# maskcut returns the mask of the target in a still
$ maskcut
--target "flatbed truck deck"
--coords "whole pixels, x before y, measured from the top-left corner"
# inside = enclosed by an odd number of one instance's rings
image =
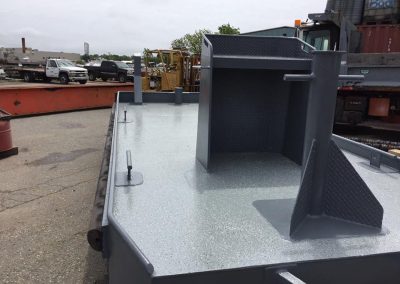
[[[400,226],[398,219],[400,212],[400,158],[332,134],[337,79],[351,79],[355,77],[339,77],[341,54],[336,52],[305,51],[301,40],[280,38],[236,37],[208,35],[203,38],[201,91],[198,100],[190,94],[176,94],[167,101],[131,92],[119,92],[109,130],[105,153],[110,152],[103,161],[99,185],[103,184],[105,191],[96,196],[105,196],[104,206],[99,233],[99,246],[108,262],[110,283],[307,283],[397,283],[400,276],[398,265],[400,258]],[[264,65],[248,59],[259,54],[275,57],[273,65]],[[279,56],[289,50],[299,58],[309,58],[310,64],[293,64],[292,57]],[[232,54],[236,59],[223,64],[212,60],[222,54]],[[263,89],[252,88],[262,74],[266,82]],[[242,46],[258,46],[249,57],[243,51]],[[272,43],[289,47],[277,51]],[[235,75],[236,81],[228,79],[226,73]]]
[[[150,277],[167,281],[159,283],[187,283],[183,279],[194,281],[196,273],[207,278],[219,273],[235,275],[238,270],[290,265],[295,264],[356,259],[361,255],[379,258],[388,253],[398,255],[400,251],[400,224],[397,219],[400,211],[399,171],[386,166],[376,169],[369,166],[369,160],[348,151],[343,152],[385,209],[382,231],[360,226],[355,228],[348,224],[331,219],[329,224],[302,236],[298,241],[289,237],[290,214],[293,209],[301,179],[301,167],[280,154],[224,154],[219,156],[215,167],[219,170],[209,175],[195,159],[196,131],[198,104],[188,104],[180,106],[157,103],[138,106],[120,102],[117,111],[114,138],[124,142],[114,145],[111,163],[113,173],[126,172],[126,150],[132,150],[133,170],[143,174],[143,185],[121,187],[109,182],[106,216],[109,221],[110,238],[115,238],[118,233],[124,234],[111,242],[109,264],[113,272],[111,280],[118,282],[129,275],[129,262],[123,265],[120,259],[121,247],[135,247],[148,260],[154,270]],[[260,272],[248,275],[247,283]],[[330,275],[332,279],[347,279],[342,277]],[[123,123],[126,109],[128,123]],[[335,230],[331,231],[331,225],[338,225]],[[114,226],[118,226],[121,231],[115,231]],[[397,256],[392,264],[400,260]]]

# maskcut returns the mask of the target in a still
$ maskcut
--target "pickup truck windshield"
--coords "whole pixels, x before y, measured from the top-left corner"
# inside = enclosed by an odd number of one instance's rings
[[[68,60],[59,60],[58,63],[59,66],[62,67],[75,67],[75,64]]]
[[[122,62],[119,62],[117,61],[115,62],[118,67],[121,68],[130,68],[126,63]]]

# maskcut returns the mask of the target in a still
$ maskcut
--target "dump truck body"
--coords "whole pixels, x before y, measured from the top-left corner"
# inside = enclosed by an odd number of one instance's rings
[[[311,21],[303,23],[299,26],[299,37],[320,50],[340,50],[349,53],[343,58],[341,74],[362,75],[366,76],[364,82],[345,82],[341,84],[338,94],[338,108],[336,122],[341,125],[347,124],[351,127],[361,124],[365,127],[375,128],[386,129],[393,128],[388,125],[400,122],[400,89],[398,75],[400,71],[400,30],[399,1],[372,1],[354,0],[350,1],[334,0],[328,0],[325,13],[311,14],[307,15]],[[369,112],[370,101],[377,98],[385,98],[390,106],[387,112],[378,116],[374,115],[374,112]],[[345,101],[355,101],[357,97],[360,105],[366,103],[363,109],[347,108]]]

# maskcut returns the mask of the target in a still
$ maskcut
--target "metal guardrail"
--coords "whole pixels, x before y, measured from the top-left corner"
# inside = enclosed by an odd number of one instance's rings
[[[341,149],[346,150],[364,158],[370,161],[371,166],[379,167],[383,164],[400,171],[400,158],[396,156],[391,154],[361,143],[356,142],[337,135],[333,135],[332,138]]]

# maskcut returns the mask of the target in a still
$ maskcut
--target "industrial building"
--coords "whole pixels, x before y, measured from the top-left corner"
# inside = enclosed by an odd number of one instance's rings
[[[57,52],[51,51],[40,51],[37,49],[33,49],[25,46],[25,40],[26,39],[22,38],[22,47],[18,48],[14,48],[0,47],[0,62],[12,64],[24,63],[41,64],[46,62],[46,59],[50,58],[67,59],[72,61],[76,61],[80,60],[80,54],[76,53]]]
[[[285,26],[281,26],[283,27],[279,27],[261,30],[253,31],[254,32],[241,33],[241,35],[254,36],[280,36],[295,37],[296,33],[296,29],[295,27]]]

